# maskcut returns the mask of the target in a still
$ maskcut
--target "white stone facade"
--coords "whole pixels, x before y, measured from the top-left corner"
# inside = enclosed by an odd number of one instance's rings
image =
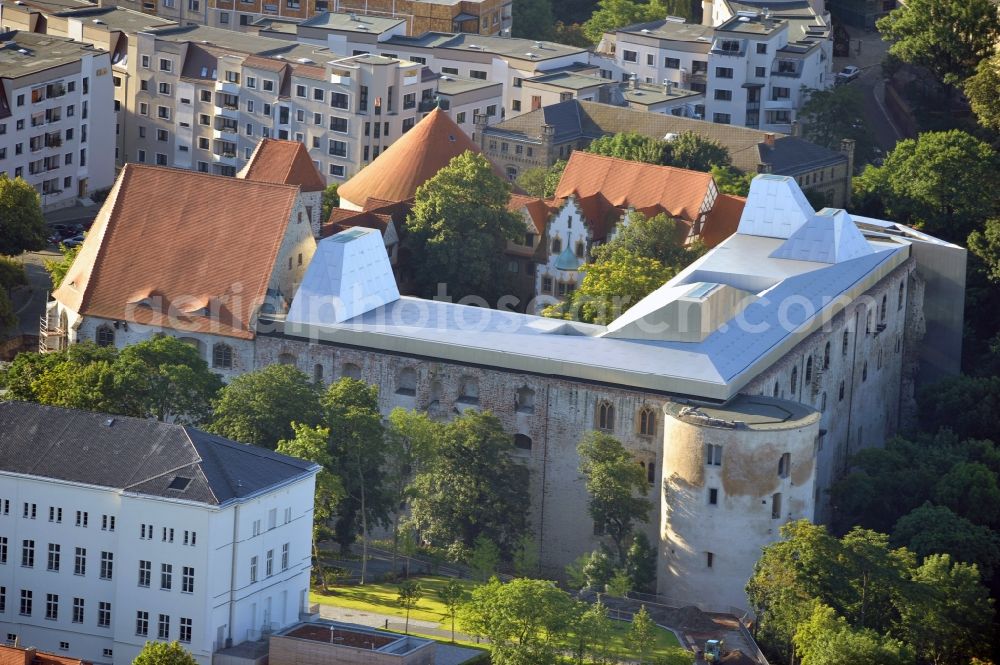
[[[52,653],[67,653],[94,663],[130,664],[147,640],[180,640],[201,665],[211,664],[211,654],[230,639],[236,644],[296,622],[307,608],[311,558],[312,506],[314,479],[312,475],[227,505],[215,506],[41,478],[0,473],[0,542],[6,555],[0,558],[0,587],[7,597],[0,618],[2,634]],[[33,544],[33,565],[25,566],[27,543]],[[149,562],[148,584],[140,571],[140,562]],[[251,579],[251,557],[257,557],[257,579]],[[21,604],[24,591],[31,594],[31,610]],[[270,572],[266,569],[269,552],[272,559]]]

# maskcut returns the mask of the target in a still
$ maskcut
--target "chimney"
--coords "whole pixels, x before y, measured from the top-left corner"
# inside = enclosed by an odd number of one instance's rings
[[[667,96],[672,95],[673,86],[673,82],[668,79],[664,79],[664,91]]]
[[[851,201],[851,184],[854,171],[854,162],[855,140],[847,138],[841,140],[840,146],[840,150],[847,158],[846,180],[846,186],[844,198],[845,206]]]
[[[765,133],[764,141],[765,145],[769,147],[769,148],[773,148],[775,143],[775,134],[770,132]]]
[[[771,173],[772,169],[771,165],[763,162],[759,162],[757,166],[756,170],[758,174],[764,174]]]

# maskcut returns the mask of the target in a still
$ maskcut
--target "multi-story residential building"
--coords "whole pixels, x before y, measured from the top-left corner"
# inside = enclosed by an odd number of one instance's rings
[[[635,132],[658,139],[668,139],[685,132],[692,132],[718,142],[727,149],[734,167],[748,173],[771,173],[793,177],[801,187],[830,205],[845,206],[851,199],[851,176],[854,167],[853,141],[843,141],[840,151],[830,150],[797,137],[732,125],[725,125],[592,102],[571,100],[511,118],[498,124],[482,127],[479,133],[479,144],[485,154],[507,172],[517,173],[536,166],[548,167],[560,159],[567,159],[573,150],[584,149],[594,138],[624,132]]]
[[[114,180],[114,158],[108,147],[113,144],[114,128],[111,63],[109,53],[68,39],[16,30],[0,33],[0,173],[12,178],[22,177],[39,191],[43,208],[54,208],[71,205],[94,191],[110,187]]]
[[[66,652],[92,663],[130,664],[147,641],[178,641],[203,665],[210,665],[214,651],[297,623],[307,610],[311,563],[312,503],[317,465],[178,425],[18,402],[0,402],[0,595],[0,630],[10,638],[57,653]]]
[[[647,83],[673,83],[705,93],[704,119],[721,124],[731,124],[788,133],[810,89],[822,89],[832,85],[832,46],[829,23],[805,4],[790,5],[777,3],[775,8],[748,6],[728,14],[706,15],[706,21],[722,19],[708,25],[691,25],[678,18],[669,17],[663,20],[626,27],[606,37],[600,50],[625,77],[633,76]],[[728,11],[731,7],[723,1],[718,4]]]

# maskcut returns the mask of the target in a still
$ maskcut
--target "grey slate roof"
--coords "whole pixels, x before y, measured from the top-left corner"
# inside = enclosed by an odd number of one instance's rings
[[[794,175],[826,166],[831,166],[845,161],[845,156],[841,153],[794,136],[783,136],[776,139],[772,148],[762,144],[758,146],[761,161],[770,165],[774,174],[783,175]]]
[[[309,475],[320,468],[315,464],[233,441],[190,427],[148,420],[47,406],[24,402],[0,402],[0,471],[98,486],[156,497],[186,500],[215,506],[254,494],[293,479]],[[183,489],[171,489],[170,484],[183,485],[177,478],[190,480]]]

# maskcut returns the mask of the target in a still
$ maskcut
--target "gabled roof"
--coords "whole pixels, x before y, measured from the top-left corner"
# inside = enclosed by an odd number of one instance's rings
[[[512,193],[509,200],[508,208],[511,212],[520,213],[523,211],[527,213],[539,234],[543,234],[548,220],[556,206],[554,202],[551,204],[540,198],[520,194]]]
[[[406,201],[413,198],[418,187],[435,175],[455,157],[467,151],[479,153],[479,148],[447,114],[439,108],[435,108],[411,129],[393,143],[372,162],[338,188],[340,198],[359,206],[371,197],[394,202]],[[498,175],[504,177],[499,170],[493,166]]]
[[[385,236],[387,231],[394,222],[403,223],[411,208],[410,202],[390,202],[369,198],[361,211],[357,211],[338,208],[333,209],[329,218],[322,226],[320,234],[324,238],[355,227],[372,228],[378,230]]]
[[[713,183],[711,174],[608,157],[581,151],[573,151],[555,192],[555,197],[561,200],[573,195],[582,203],[590,197],[619,209],[633,208],[645,212],[665,212],[674,217],[689,222],[696,219]]]
[[[300,142],[266,138],[260,141],[246,165],[236,177],[247,180],[268,183],[294,185],[299,186],[303,192],[323,191],[327,184],[310,157],[304,145]]]
[[[314,463],[285,456],[266,449],[236,442],[190,427],[148,420],[11,401],[0,403],[0,471],[73,482],[162,498],[191,501],[215,506],[255,494],[294,479],[314,473],[319,467]]]
[[[746,203],[746,198],[725,194],[719,194],[707,216],[699,235],[701,242],[709,249],[714,247],[736,232]]]
[[[299,193],[298,187],[225,177],[172,168],[126,164],[99,213],[77,257],[53,298],[78,314],[192,331],[212,331],[221,335],[247,339],[254,338],[253,326],[257,308],[265,299],[271,275]],[[207,307],[212,317],[199,312]]]

